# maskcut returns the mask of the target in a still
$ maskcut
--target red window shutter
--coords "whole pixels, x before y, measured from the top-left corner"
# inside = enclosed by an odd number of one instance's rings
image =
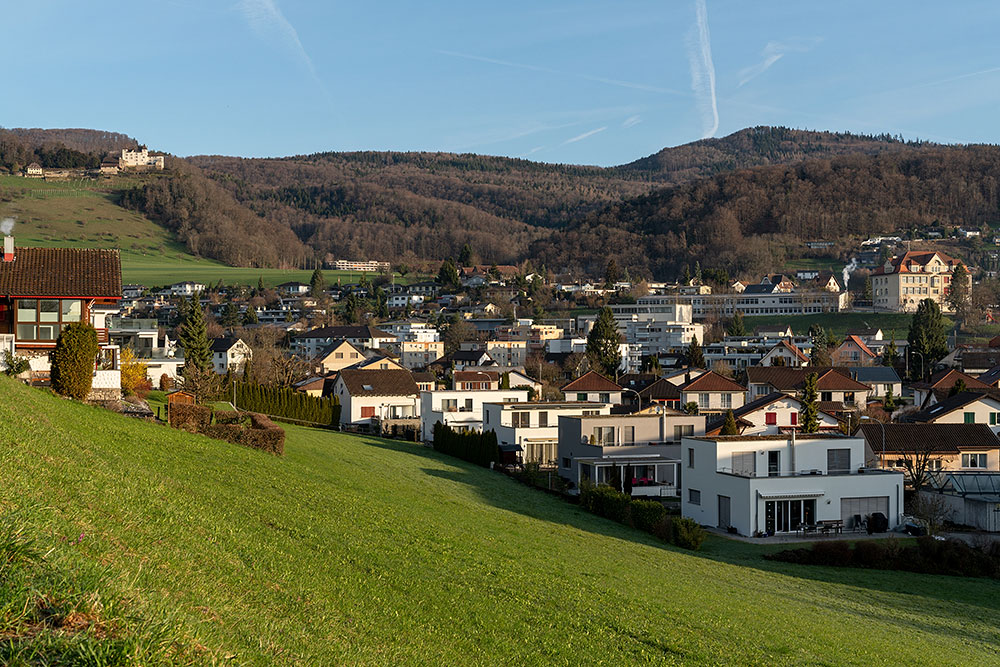
[[[796,412],[792,412],[790,416],[791,416],[791,425],[795,426],[797,425],[798,417],[798,413]]]
[[[765,414],[765,421],[766,425],[777,425],[777,414],[773,412],[769,412]]]
[[[361,407],[361,418],[369,418],[374,417],[375,413],[375,407],[373,406]]]

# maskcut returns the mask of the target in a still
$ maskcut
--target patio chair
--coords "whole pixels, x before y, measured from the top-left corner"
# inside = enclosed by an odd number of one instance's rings
[[[854,532],[860,532],[866,529],[866,522],[859,513],[858,514],[853,515],[853,528]]]

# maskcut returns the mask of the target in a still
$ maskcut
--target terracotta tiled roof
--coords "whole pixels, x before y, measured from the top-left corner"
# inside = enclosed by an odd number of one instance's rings
[[[110,249],[44,248],[16,248],[13,262],[0,262],[0,296],[44,297],[95,297],[120,299],[122,295],[121,266],[119,251]]]
[[[849,334],[842,345],[848,342],[852,342],[857,345],[859,349],[873,359],[877,356],[858,336]]]
[[[344,369],[339,373],[339,378],[346,386],[351,396],[404,396],[417,395],[419,390],[410,371],[403,369],[372,370]]]
[[[680,390],[688,392],[743,392],[747,389],[739,384],[713,371],[710,371],[681,385]]]
[[[1000,441],[988,426],[984,424],[891,423],[881,425],[875,424],[862,424],[858,430],[875,453],[881,453],[884,433],[885,452],[892,454],[922,452],[933,452],[939,454],[957,454],[961,451],[996,449],[1000,448]]]
[[[775,348],[780,347],[784,347],[793,353],[800,361],[809,362],[809,357],[802,352],[798,347],[783,338],[779,343],[775,345]]]
[[[751,367],[746,369],[748,383],[761,384],[768,384],[778,391],[798,391],[804,388],[806,377],[813,372],[818,375],[817,389],[828,391],[865,391],[870,390],[870,386],[859,382],[839,371],[828,367],[805,368],[785,367]]]
[[[908,251],[904,255],[891,259],[892,270],[887,272],[884,264],[875,269],[872,273],[874,275],[883,275],[887,273],[905,273],[914,272],[920,267],[924,267],[936,254],[947,267],[953,267],[963,263],[943,253],[935,251]]]
[[[988,389],[990,386],[967,374],[954,369],[948,369],[940,371],[932,376],[929,382],[923,382],[913,383],[911,387],[922,389],[949,390],[960,380],[964,383],[967,389]]]
[[[588,372],[565,385],[561,389],[562,392],[616,392],[621,390],[621,387],[607,378],[594,371],[588,371]]]

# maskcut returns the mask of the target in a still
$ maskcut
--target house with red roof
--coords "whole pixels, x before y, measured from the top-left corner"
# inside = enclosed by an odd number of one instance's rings
[[[690,403],[697,404],[699,414],[723,413],[729,410],[742,407],[745,403],[746,391],[745,387],[713,371],[709,371],[679,386],[681,407]]]
[[[929,298],[937,302],[943,311],[950,311],[951,307],[946,300],[954,270],[964,263],[939,251],[911,251],[888,259],[872,272],[873,303],[876,309],[893,311],[912,312],[916,310],[920,301]],[[971,275],[966,274],[970,293],[972,285]]]
[[[831,354],[831,361],[834,366],[870,366],[874,364],[878,355],[870,349],[864,341],[858,335],[848,335],[844,340]]]
[[[29,360],[33,380],[47,381],[50,368],[48,355],[54,350],[58,336],[64,327],[74,322],[89,322],[97,331],[99,354],[95,361],[93,387],[90,397],[96,400],[114,400],[121,396],[118,346],[109,341],[107,317],[118,312],[122,294],[121,267],[119,250],[68,248],[15,248],[13,238],[6,235],[0,263],[0,349]]]
[[[810,360],[808,356],[799,348],[788,340],[782,339],[767,352],[758,363],[762,366],[776,366],[803,367],[808,365]]]
[[[622,387],[611,380],[596,372],[591,370],[560,388],[564,401],[586,401],[600,403],[620,404],[622,400]]]

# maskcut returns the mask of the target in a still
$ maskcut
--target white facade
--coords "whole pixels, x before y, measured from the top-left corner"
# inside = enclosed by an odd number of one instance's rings
[[[149,156],[148,149],[144,148],[138,151],[131,151],[126,149],[122,149],[119,165],[120,168],[151,167],[160,170],[164,169],[165,163],[163,156]]]
[[[341,408],[341,424],[361,425],[372,423],[373,419],[378,419],[382,420],[416,418],[420,417],[420,401],[416,395],[373,396],[351,396],[343,382],[338,379],[335,384],[334,393],[340,400]]]
[[[399,344],[399,360],[401,365],[406,368],[411,369],[422,368],[444,356],[444,343],[439,341],[435,342],[404,341]]]
[[[751,423],[743,431],[742,435],[776,435],[781,431],[799,427],[799,418],[802,405],[797,398],[785,395],[766,405],[754,410],[740,414],[738,419]],[[836,418],[819,410],[817,417],[820,429],[829,431],[838,429],[839,423]]]
[[[438,422],[453,428],[481,431],[483,427],[483,407],[485,403],[528,402],[528,392],[524,390],[478,390],[466,391],[446,390],[420,391],[420,411],[422,439],[428,442],[433,441],[433,425]]]
[[[217,351],[213,350],[212,359],[214,371],[219,374],[224,374],[228,371],[241,372],[243,369],[247,360],[251,358],[252,352],[249,346],[240,339],[237,339],[233,345],[228,350],[222,351]]]
[[[556,465],[558,457],[558,425],[560,416],[580,416],[584,414],[605,415],[610,414],[610,405],[605,404],[552,402],[539,402],[533,403],[518,402],[514,403],[488,403],[484,405],[483,430],[495,430],[499,445],[520,445],[522,449],[522,462],[536,462],[542,465]]]
[[[204,291],[206,290],[206,285],[190,281],[186,281],[171,285],[168,289],[169,294],[173,296],[184,296],[189,297]]]
[[[815,524],[821,521],[842,520],[845,529],[853,529],[855,516],[881,512],[887,517],[890,529],[898,524],[902,508],[903,474],[864,468],[865,448],[863,439],[817,435],[794,436],[742,436],[685,438],[681,446],[682,514],[704,525],[735,528],[742,535],[785,533],[796,531],[800,524]]]
[[[987,424],[993,432],[1000,435],[1000,401],[984,393],[982,397],[966,405],[950,411],[945,411],[945,405],[935,404],[930,407],[921,414],[926,415],[928,423],[951,424]],[[942,414],[934,414],[938,411]]]

